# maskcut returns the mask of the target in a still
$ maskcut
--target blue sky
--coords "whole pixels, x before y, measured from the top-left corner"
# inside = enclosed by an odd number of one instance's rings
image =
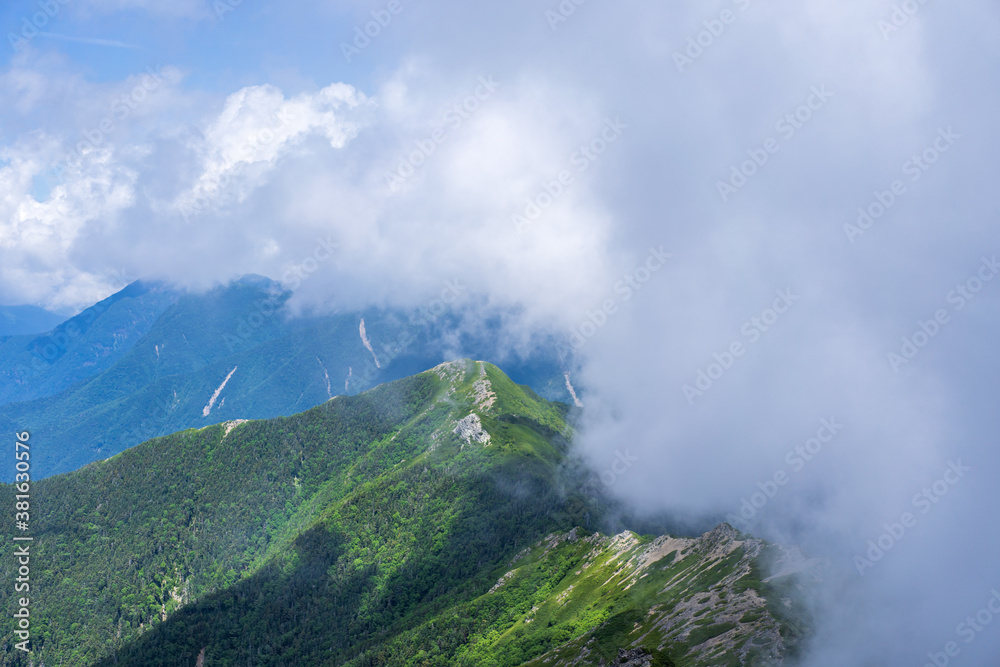
[[[503,3],[415,0],[354,2],[245,0],[220,17],[212,0],[68,0],[25,48],[15,51],[7,39],[42,9],[19,0],[0,7],[0,304],[31,303],[66,312],[85,307],[141,275],[199,290],[251,272],[296,284],[296,304],[313,307],[421,306],[456,279],[491,305],[523,312],[521,324],[501,333],[520,345],[539,330],[580,341],[578,386],[593,420],[579,445],[600,471],[626,446],[641,460],[613,490],[642,507],[720,516],[735,512],[778,472],[795,473],[749,527],[773,539],[793,542],[834,564],[819,610],[824,621],[808,665],[921,664],[998,585],[996,386],[1000,285],[989,268],[1000,247],[998,225],[1000,14],[995,3],[720,0],[690,7],[643,0],[515,0]],[[855,559],[958,459],[972,468],[876,566],[859,572]],[[818,433],[822,419],[838,419],[844,428],[800,469],[786,456]],[[963,664],[982,664],[1000,650],[1000,622],[963,648]],[[302,281],[295,272],[324,247],[337,248]],[[375,37],[348,60],[342,51],[367,25]]]
[[[361,83],[369,78],[372,58],[399,56],[390,52],[395,42],[385,38],[372,47],[367,62],[347,63],[336,44],[351,35],[356,12],[345,6],[336,7],[329,3],[303,3],[294,12],[279,3],[246,2],[230,9],[214,8],[212,2],[180,3],[181,10],[153,12],[142,9],[110,10],[97,3],[78,3],[71,0],[41,29],[42,34],[28,41],[33,50],[60,52],[94,82],[115,82],[151,65],[171,64],[189,73],[185,83],[193,88],[224,94],[241,85],[252,85],[263,81],[286,84],[291,92],[325,81],[349,79]],[[7,2],[0,10],[6,36],[5,47],[10,47],[10,33],[20,37],[25,17],[34,25],[41,9],[38,2]],[[3,49],[3,61],[9,66],[16,52],[11,48]],[[279,44],[295,44],[295,49],[272,48]],[[302,20],[305,13],[317,20]]]

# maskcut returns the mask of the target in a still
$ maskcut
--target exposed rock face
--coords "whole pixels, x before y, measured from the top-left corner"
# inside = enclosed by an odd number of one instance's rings
[[[477,362],[479,366],[479,378],[476,382],[473,387],[475,394],[474,399],[478,409],[484,412],[488,411],[494,404],[496,400],[496,394],[492,391],[492,386],[489,380],[486,376],[486,366],[481,362]]]
[[[490,443],[491,437],[483,428],[479,416],[475,413],[471,413],[459,421],[452,433],[458,434],[467,444],[471,444],[472,440],[487,447]]]
[[[622,667],[651,667],[652,663],[652,655],[643,647],[633,649],[619,649],[617,660],[611,662],[609,667],[613,666]]]
[[[380,363],[374,351],[371,343],[366,331],[365,323],[363,318],[361,318],[359,329],[360,338],[364,346],[372,355],[377,368],[381,368]]]
[[[237,420],[229,421],[225,423],[225,428],[224,437],[228,436],[232,430],[241,424],[249,421],[245,419],[239,419]]]
[[[203,409],[203,416],[208,417],[216,401],[228,382],[236,371],[238,367],[238,365],[231,370],[222,383],[215,391],[211,397],[207,405]]]
[[[575,569],[568,571],[562,588],[543,604],[539,614],[552,613],[567,604],[592,602],[587,591],[604,590],[632,591],[637,596],[663,596],[665,602],[650,605],[641,615],[594,627],[591,632],[571,640],[526,663],[527,667],[671,667],[673,653],[684,656],[688,664],[709,665],[735,664],[779,666],[786,663],[790,640],[797,643],[796,633],[783,634],[783,622],[776,618],[761,593],[779,594],[765,589],[758,579],[764,568],[763,542],[740,533],[725,523],[695,539],[662,535],[650,541],[628,531],[611,536],[595,533],[584,536],[551,534],[534,545],[533,558],[545,559],[549,552],[577,542],[580,546]],[[517,581],[518,566],[502,578],[502,587]],[[774,597],[791,611],[789,598]],[[775,547],[767,546],[770,560]]]

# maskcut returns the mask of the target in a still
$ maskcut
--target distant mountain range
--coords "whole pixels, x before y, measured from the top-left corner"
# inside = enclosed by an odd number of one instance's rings
[[[0,428],[31,431],[38,444],[34,472],[41,477],[71,471],[156,436],[235,419],[258,419],[295,414],[337,395],[357,394],[383,382],[401,378],[460,355],[502,362],[514,378],[548,398],[572,403],[565,376],[572,363],[554,340],[540,340],[529,357],[506,352],[494,332],[502,327],[501,314],[476,312],[472,319],[463,311],[372,310],[329,315],[290,317],[286,305],[291,294],[275,282],[261,276],[249,276],[204,294],[185,293],[161,284],[138,281],[41,335],[22,335],[0,338]]]
[[[108,369],[132,348],[148,332],[159,316],[179,299],[180,293],[162,286],[137,282],[40,334],[22,335],[0,338],[0,406],[55,395]]]
[[[22,306],[0,306],[0,337],[16,335],[30,335],[49,331],[67,318],[35,306],[24,305]]]
[[[341,343],[359,332],[353,319],[297,325],[280,337],[262,332],[293,325],[269,322],[249,333],[245,351],[231,350],[215,337],[234,314],[229,310],[199,337],[174,322],[213,315],[212,307],[255,298],[257,287],[243,283],[205,299],[178,298],[129,354],[104,371],[117,381],[156,394],[159,381],[171,391],[198,386],[198,400],[178,398],[178,406],[225,405],[263,406],[271,383],[276,397],[307,385],[321,404],[294,416],[258,421],[231,421],[159,437],[77,471],[36,482],[32,486],[30,613],[34,664],[156,667],[217,665],[551,667],[666,667],[784,665],[794,656],[808,627],[798,597],[805,580],[798,574],[766,578],[767,571],[793,571],[791,553],[739,533],[725,523],[700,536],[643,535],[616,524],[621,509],[603,495],[598,479],[574,459],[570,446],[577,410],[566,403],[547,401],[491,364],[459,359],[352,396],[330,398],[322,370],[295,381],[320,342],[331,346],[315,365],[351,364],[360,377],[371,354],[365,345]],[[15,595],[0,597],[1,665],[28,664],[14,647]],[[371,317],[372,349],[391,317]],[[125,410],[131,395],[120,389],[110,403]],[[0,513],[5,534],[14,533],[13,512]],[[31,438],[33,452],[50,446],[39,430]],[[104,391],[114,391],[112,379],[95,380]],[[1,565],[13,578],[12,558]],[[242,355],[255,349],[261,363]]]

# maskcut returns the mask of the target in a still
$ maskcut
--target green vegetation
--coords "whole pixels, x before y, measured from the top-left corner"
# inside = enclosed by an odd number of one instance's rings
[[[736,623],[729,622],[716,624],[707,625],[697,628],[690,633],[688,640],[688,644],[692,646],[697,646],[697,645],[714,638],[736,627]]]
[[[358,396],[336,398],[294,417],[206,427],[157,438],[106,460],[33,484],[32,625],[35,664],[191,666],[203,652],[207,665],[376,665],[498,667],[543,664],[540,657],[589,655],[578,664],[602,667],[621,648],[647,646],[656,665],[686,667],[702,657],[694,644],[734,630],[744,642],[755,630],[735,622],[747,612],[733,585],[750,574],[753,562],[726,525],[698,539],[596,533],[573,527],[579,510],[597,513],[602,500],[578,492],[570,502],[562,490],[579,482],[566,476],[569,443],[568,406],[542,400],[489,364],[462,361],[381,386]],[[29,664],[13,646],[10,599],[3,600],[1,665]],[[491,438],[488,447],[455,434],[455,424],[474,411]],[[700,599],[713,610],[699,617],[676,613]],[[729,600],[713,605],[719,587],[730,589]],[[778,625],[765,613],[760,623],[773,630]],[[727,648],[714,648],[729,661],[737,656]]]
[[[249,276],[203,294],[182,294],[158,285],[136,283],[69,321],[50,335],[0,339],[0,427],[10,431],[28,427],[47,445],[39,450],[32,470],[41,477],[72,471],[152,438],[234,419],[266,419],[299,413],[340,394],[355,395],[382,383],[411,375],[443,361],[441,341],[455,324],[454,314],[375,310],[293,319],[283,307],[290,294],[268,278]],[[551,346],[516,365],[516,374],[552,398],[567,397],[557,352]],[[496,338],[462,336],[460,346],[488,359],[499,353]],[[377,359],[362,343],[358,329],[362,317]],[[209,399],[228,376],[229,380],[206,416]],[[553,428],[550,419],[537,427]],[[520,389],[509,398],[519,402]],[[534,393],[529,390],[524,399],[530,401]]]

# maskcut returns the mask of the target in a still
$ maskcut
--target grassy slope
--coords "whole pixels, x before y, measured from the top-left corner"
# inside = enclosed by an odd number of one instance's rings
[[[426,455],[427,479],[419,479],[417,458],[426,447],[429,433],[447,422],[455,401],[453,387],[433,373],[426,373],[353,397],[341,397],[293,418],[241,424],[226,435],[222,425],[160,438],[79,471],[37,483],[34,488],[38,560],[46,566],[40,574],[38,602],[45,608],[34,623],[47,649],[63,664],[78,664],[123,642],[187,601],[230,586],[259,570],[267,551],[288,557],[285,547],[317,527],[320,516],[341,505],[349,492],[354,502],[388,503],[389,518],[379,529],[398,532],[390,519],[397,513],[410,513],[439,530],[448,518],[441,508],[430,510],[411,496],[428,484],[438,497],[445,490],[464,502],[472,497],[477,476],[509,453],[496,446],[488,453],[463,445],[446,428],[438,454]],[[355,561],[379,554],[376,537],[362,539],[370,530],[366,522],[352,526],[349,547]],[[559,420],[557,408],[538,402],[545,421]],[[394,489],[377,488],[371,483],[382,476]],[[505,441],[508,425],[497,425],[497,441]],[[399,544],[386,546],[399,558]]]
[[[679,665],[695,664],[719,642],[744,643],[717,659],[730,660],[750,641],[770,637],[767,647],[777,648],[775,622],[751,592],[711,589],[751,575],[749,552],[729,535],[690,541],[564,532],[574,523],[554,483],[568,447],[563,406],[542,401],[488,364],[458,362],[351,397],[340,397],[295,417],[188,431],[149,442],[107,460],[35,485],[38,578],[33,619],[39,654],[48,664],[87,665],[106,655],[106,665],[192,665],[202,649],[209,664],[304,665],[520,665],[548,651],[563,664],[597,664],[620,647],[637,642],[675,655]],[[491,436],[490,446],[461,441],[451,430],[471,409]],[[693,632],[712,634],[734,614],[759,613],[687,655]],[[2,664],[15,664],[8,630]],[[682,554],[678,560],[664,550],[666,540]],[[627,633],[639,620],[641,637]]]
[[[49,445],[39,451],[33,467],[39,477],[68,472],[157,436],[237,418],[264,419],[298,413],[339,394],[353,394],[427,368],[443,359],[440,342],[457,323],[453,316],[422,320],[417,312],[375,311],[289,319],[282,306],[289,296],[275,283],[250,277],[201,295],[179,294],[158,287],[147,292],[138,283],[74,319],[84,333],[66,338],[69,347],[63,356],[49,363],[32,358],[31,349],[48,349],[47,337],[0,340],[0,400],[18,401],[0,407],[0,426],[9,430],[28,428]],[[520,361],[515,369],[539,388],[559,397],[566,393],[555,347],[548,347],[539,357]],[[497,341],[484,334],[451,341],[485,358],[496,352]],[[380,362],[380,369],[361,342],[358,329],[362,315]],[[232,371],[236,370],[207,417],[202,413],[214,391]],[[33,373],[27,359],[39,363],[44,373]]]

